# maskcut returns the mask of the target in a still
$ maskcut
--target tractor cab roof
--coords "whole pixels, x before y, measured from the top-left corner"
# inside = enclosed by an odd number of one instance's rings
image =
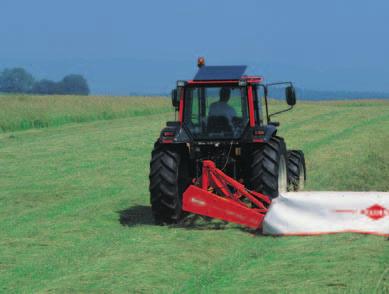
[[[188,81],[188,84],[235,84],[233,83],[239,84],[240,81],[248,83],[259,83],[262,81],[262,77],[256,76],[248,76],[244,74],[246,70],[247,66],[201,66],[193,79]]]
[[[203,81],[224,80],[237,80],[241,79],[243,75],[246,70],[247,66],[203,66],[199,68],[199,69],[193,80],[196,81]]]

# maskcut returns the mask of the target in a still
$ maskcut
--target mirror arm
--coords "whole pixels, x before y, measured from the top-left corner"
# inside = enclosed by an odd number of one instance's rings
[[[271,117],[278,114],[286,112],[293,109],[294,106],[290,106],[289,108],[279,111],[269,115],[269,120],[270,122],[270,117]]]
[[[266,107],[266,111],[267,121],[270,121],[270,118],[268,108],[268,87],[266,86],[264,86],[265,101]]]
[[[293,83],[289,81],[287,82],[280,82],[270,83],[265,85],[266,91],[269,86],[284,85],[290,85],[288,86],[293,87]],[[268,114],[268,119],[269,123],[271,121],[270,119],[271,117],[276,115],[279,114],[289,111],[293,109],[294,105],[291,105],[289,108],[273,113],[269,115]]]
[[[265,106],[266,112],[267,121],[270,121],[270,118],[268,108],[268,90],[267,85],[261,84],[257,85],[263,87],[264,91]]]
[[[285,82],[278,82],[270,83],[266,84],[266,87],[270,86],[281,85],[286,85],[293,86],[293,83],[289,81]]]

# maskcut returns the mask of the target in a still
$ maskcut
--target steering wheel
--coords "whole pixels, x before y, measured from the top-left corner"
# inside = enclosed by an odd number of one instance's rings
[[[232,123],[234,128],[241,127],[243,122],[242,118],[238,117],[233,117],[232,119]]]

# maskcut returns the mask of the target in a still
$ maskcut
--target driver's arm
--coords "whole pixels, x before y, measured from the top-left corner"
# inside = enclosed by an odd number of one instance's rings
[[[231,121],[233,119],[231,118],[237,117],[237,114],[235,110],[232,106],[229,106],[229,109],[228,113],[230,117]]]

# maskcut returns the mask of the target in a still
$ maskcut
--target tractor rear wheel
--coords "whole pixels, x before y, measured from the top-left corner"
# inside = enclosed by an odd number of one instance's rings
[[[152,208],[152,211],[156,224],[169,224],[178,222],[183,217],[182,204],[182,194],[189,185],[190,183],[187,154],[185,149],[172,146],[163,145],[156,143],[152,152],[152,156],[150,164],[150,176],[149,174],[150,184],[149,188],[150,192],[150,200]]]
[[[263,145],[255,146],[250,152],[248,159],[248,163],[246,166],[246,184],[249,189],[262,193],[273,198],[277,197],[281,193],[287,191],[287,166],[286,147],[283,138],[279,137],[272,137],[269,142]]]
[[[306,179],[306,170],[304,154],[301,150],[290,150],[287,152],[288,160],[288,185],[291,191],[299,191],[304,189],[304,187]]]

